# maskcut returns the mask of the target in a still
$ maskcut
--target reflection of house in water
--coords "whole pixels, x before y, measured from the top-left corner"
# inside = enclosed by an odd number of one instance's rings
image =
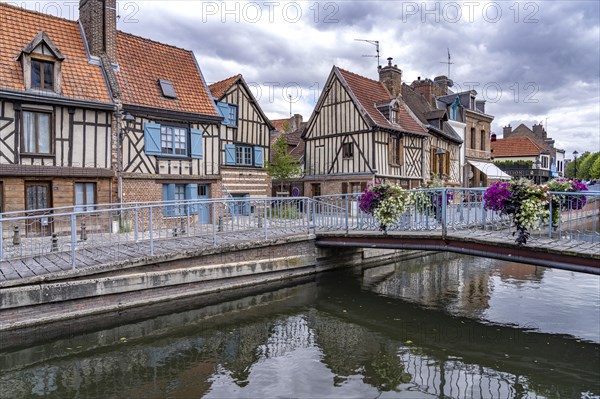
[[[534,282],[538,283],[542,281],[543,276],[546,269],[542,267],[517,263],[511,263],[507,262],[502,264],[502,266],[496,269],[495,274],[499,276],[503,281],[510,280],[516,284],[528,282]]]
[[[382,295],[404,299],[424,306],[438,308],[442,307],[452,312],[474,315],[479,315],[489,307],[489,278],[492,271],[491,266],[488,266],[489,260],[482,259],[483,267],[476,267],[470,264],[466,265],[462,258],[445,255],[427,257],[429,263],[424,264],[422,259],[417,259],[413,261],[404,261],[398,265],[393,273],[388,274],[386,278],[377,282],[365,280],[365,284],[370,285],[370,290]]]

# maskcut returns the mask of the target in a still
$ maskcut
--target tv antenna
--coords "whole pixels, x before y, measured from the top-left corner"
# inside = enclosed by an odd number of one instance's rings
[[[450,79],[450,66],[455,63],[451,62],[451,57],[450,52],[448,47],[447,52],[448,56],[448,60],[445,62],[441,62],[439,63],[447,64],[448,69],[447,78]]]
[[[380,50],[379,41],[370,40],[360,39],[353,39],[356,41],[361,41],[366,42],[375,46],[376,48],[376,55],[363,55],[363,57],[376,57],[377,59],[378,68],[380,65]]]

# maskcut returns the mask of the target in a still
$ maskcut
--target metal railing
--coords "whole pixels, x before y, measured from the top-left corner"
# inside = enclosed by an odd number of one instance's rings
[[[313,197],[241,198],[210,199],[183,201],[93,205],[84,207],[68,207],[28,211],[0,213],[0,261],[47,256],[56,256],[70,262],[73,269],[87,257],[109,261],[205,247],[236,240],[261,239],[300,233],[314,233],[325,231],[377,231],[381,228],[373,216],[362,211],[359,206],[358,194]],[[387,231],[429,231],[433,237],[445,237],[450,234],[490,231],[513,241],[514,225],[508,216],[484,208],[483,196],[485,189],[438,188],[412,190],[414,201],[399,219],[387,226]],[[546,238],[558,241],[575,241],[585,243],[600,243],[600,192],[553,193],[548,220],[540,220],[540,229],[531,231],[531,239]]]

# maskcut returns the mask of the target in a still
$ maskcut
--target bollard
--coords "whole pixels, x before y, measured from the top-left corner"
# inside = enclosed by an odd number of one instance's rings
[[[86,241],[87,239],[86,227],[85,218],[82,217],[81,225],[81,229],[80,238],[82,241]]]
[[[58,234],[56,233],[52,233],[51,238],[51,252],[58,252]]]
[[[220,216],[218,218],[218,232],[223,232],[223,218],[224,217]]]
[[[179,235],[184,236],[186,232],[186,230],[184,226],[184,220],[182,217],[180,220],[180,224]]]
[[[13,245],[15,246],[19,246],[21,243],[19,227],[18,225],[14,225],[13,230]]]
[[[178,237],[178,230],[175,226],[172,230],[172,236],[175,237],[173,238]]]
[[[262,228],[263,226],[263,218],[260,216],[256,217],[258,218],[258,228]]]

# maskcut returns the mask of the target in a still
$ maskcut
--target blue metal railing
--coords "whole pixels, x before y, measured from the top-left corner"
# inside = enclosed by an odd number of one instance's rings
[[[181,201],[95,205],[85,210],[68,207],[0,214],[0,261],[56,254],[69,257],[73,269],[77,267],[77,256],[91,255],[119,261],[125,257],[153,255],[169,240],[170,250],[189,249],[192,241],[194,246],[212,246],[235,239],[265,239],[277,236],[328,231],[378,231],[380,227],[373,216],[362,211],[359,206],[359,194],[346,194],[313,197],[275,198],[233,198]],[[484,208],[483,195],[486,189],[446,188],[411,190],[414,201],[398,219],[387,227],[387,231],[425,231],[436,237],[444,237],[459,232],[473,232],[490,231],[506,236],[507,240],[513,239],[514,225],[508,216]],[[558,193],[553,193],[548,218],[540,221],[539,229],[532,231],[532,239],[547,238],[558,241],[573,241],[585,243],[600,243],[600,192]]]

